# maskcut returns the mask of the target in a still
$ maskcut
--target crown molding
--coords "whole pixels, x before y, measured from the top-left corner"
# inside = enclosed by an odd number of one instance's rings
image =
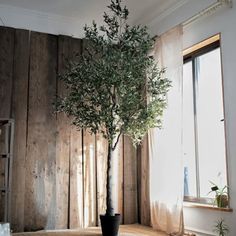
[[[50,22],[59,22],[63,24],[74,24],[82,21],[84,20],[77,17],[71,17],[59,15],[58,14],[48,13],[33,10],[20,7],[17,7],[9,5],[1,4],[0,2],[0,12],[8,12],[11,14],[16,15],[20,15],[34,19],[41,19],[46,20]],[[180,0],[178,1],[167,8],[162,10],[160,14],[160,11],[154,11],[150,14],[146,14],[146,17],[142,17],[138,18],[135,20],[133,20],[134,24],[138,24],[147,25],[151,23],[151,22],[155,20],[160,21],[188,2],[189,0]],[[7,25],[7,19],[5,19],[1,16],[2,14],[0,16],[5,25]],[[174,0],[165,0],[171,2]]]
[[[41,32],[56,34],[74,35],[75,36],[80,37],[84,36],[82,30],[86,20],[78,17],[71,17],[63,16],[51,13],[47,13],[24,8],[20,7],[10,6],[11,5],[0,4],[0,24],[6,26],[18,28],[24,28]],[[134,24],[149,25],[152,21],[161,20],[166,17],[185,4],[190,0],[178,0],[168,8],[163,8],[160,12],[160,8],[156,11],[151,12],[151,14],[146,14],[146,16],[133,20]],[[174,0],[165,0],[170,3]]]
[[[226,6],[230,8],[232,8],[232,0],[217,0],[217,1],[208,7],[199,12],[192,17],[188,19],[188,20],[183,23],[183,26],[187,26],[201,18],[207,16],[214,14],[215,12],[221,8]]]
[[[178,1],[169,7],[165,9],[164,8],[161,12],[157,11],[154,12],[146,17],[142,18],[142,20],[137,21],[137,23],[141,23],[143,25],[151,25],[155,20],[155,23],[157,23],[161,21],[165,18],[171,14],[179,8],[181,7],[190,1],[191,0],[180,0]],[[169,2],[171,2],[170,0]]]

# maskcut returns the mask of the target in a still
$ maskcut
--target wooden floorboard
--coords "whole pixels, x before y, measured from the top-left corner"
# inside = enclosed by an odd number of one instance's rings
[[[46,231],[42,231],[31,233],[30,232],[26,233],[16,233],[12,235],[15,236],[63,236],[102,236],[100,228],[89,228],[87,229],[68,230]],[[153,230],[149,227],[138,225],[123,225],[120,227],[120,231],[119,235],[122,236],[165,236],[168,235],[160,232],[158,232]]]

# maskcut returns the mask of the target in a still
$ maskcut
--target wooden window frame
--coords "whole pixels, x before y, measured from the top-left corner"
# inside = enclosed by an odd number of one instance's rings
[[[192,63],[192,70],[193,90],[194,112],[194,131],[195,141],[194,139],[195,147],[195,151],[196,173],[196,191],[197,197],[189,196],[184,196],[184,201],[187,202],[201,204],[210,205],[214,205],[214,198],[204,198],[200,197],[200,193],[199,162],[199,160],[197,138],[198,133],[197,132],[198,128],[197,127],[197,117],[196,102],[197,98],[196,89],[197,85],[196,72],[196,68],[197,64],[195,59],[200,56],[212,51],[218,48],[220,48],[220,35],[218,34],[192,47],[185,50],[184,49],[183,58],[183,64],[184,64],[191,61]],[[225,162],[226,160],[226,166],[227,186],[229,182],[228,179],[227,157],[227,151],[226,151],[225,152],[226,156],[224,157],[226,157]],[[225,151],[226,149],[227,147],[226,136],[225,137]],[[224,94],[222,90],[223,97],[223,111],[224,109]],[[222,88],[223,90],[223,74],[222,76]],[[224,123],[224,132],[226,135],[225,125]],[[229,196],[229,191],[228,193],[228,198]],[[225,121],[225,117],[224,115],[224,119]]]

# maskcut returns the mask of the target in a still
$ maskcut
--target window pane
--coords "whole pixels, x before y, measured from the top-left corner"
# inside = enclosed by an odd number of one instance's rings
[[[200,184],[200,197],[214,197],[214,194],[208,195],[211,185],[209,182],[210,180],[218,185],[223,186],[227,184],[226,171],[225,146],[224,125],[223,100],[222,93],[221,61],[220,56],[220,49],[218,48],[197,58],[196,61],[196,65],[198,69],[197,78],[197,109],[198,143],[199,172]]]
[[[183,143],[184,165],[184,196],[189,196],[196,197],[196,173],[195,158],[194,123],[194,119],[193,96],[193,89],[192,66],[192,62],[184,63],[183,72]]]

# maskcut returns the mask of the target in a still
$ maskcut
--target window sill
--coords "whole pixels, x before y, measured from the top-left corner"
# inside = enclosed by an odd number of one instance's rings
[[[229,212],[233,212],[233,209],[231,208],[220,208],[216,206],[204,204],[196,203],[188,202],[184,202],[183,206],[189,208],[198,208],[212,210],[218,211]]]

